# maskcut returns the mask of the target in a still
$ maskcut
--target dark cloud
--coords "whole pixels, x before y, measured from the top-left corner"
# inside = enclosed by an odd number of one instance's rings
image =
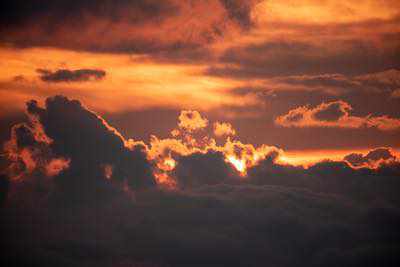
[[[389,148],[378,148],[376,149],[372,150],[365,155],[358,153],[353,153],[345,156],[344,159],[352,165],[356,167],[362,167],[369,166],[373,167],[380,163],[381,161],[394,160],[397,158]]]
[[[381,206],[362,207],[338,197],[315,193],[301,189],[263,185],[232,185],[221,184],[183,191],[151,191],[138,194],[136,202],[124,197],[116,198],[102,206],[82,206],[69,211],[44,208],[49,204],[42,200],[41,205],[29,209],[25,203],[23,216],[18,216],[18,208],[6,207],[1,218],[2,243],[7,246],[6,256],[1,258],[9,264],[17,262],[21,266],[112,266],[118,265],[161,266],[258,266],[262,263],[272,263],[278,267],[301,266],[344,266],[376,266],[370,262],[385,263],[385,266],[396,266],[399,261],[397,244],[399,235],[397,228],[400,218],[398,209]],[[25,222],[28,215],[31,223]]]
[[[325,109],[320,110],[317,112],[313,114],[314,118],[318,120],[327,121],[336,121],[338,120],[345,115],[348,111],[348,109],[343,108],[343,106],[341,102],[334,102],[329,105],[325,107]]]
[[[146,0],[123,0],[118,2],[107,0],[95,1],[91,0],[79,1],[42,1],[40,6],[34,1],[18,1],[2,3],[0,25],[1,43],[23,48],[30,47],[56,47],[82,51],[101,52],[149,54],[160,60],[193,60],[209,56],[206,46],[231,30],[236,29],[240,31],[248,29],[252,25],[250,13],[253,6],[257,1],[228,0],[186,1],[168,0],[164,1]],[[209,8],[213,9],[212,13],[205,15]]]
[[[299,113],[295,114],[290,114],[287,118],[288,121],[293,122],[297,122],[302,120],[303,118],[303,114]]]
[[[268,41],[261,44],[250,44],[247,46],[234,47],[227,50],[220,59],[221,63],[226,63],[226,66],[220,66],[210,67],[207,73],[211,75],[233,77],[242,79],[297,75],[323,75],[329,73],[352,75],[358,75],[370,72],[376,72],[391,69],[400,68],[398,44],[385,47],[377,47],[372,43],[368,41],[361,41],[357,39],[343,41],[331,40],[327,43],[322,45],[298,41]],[[348,86],[348,82],[339,76],[334,77],[328,81],[327,77],[320,76],[320,78],[306,81],[309,83],[328,83]],[[334,47],[341,47],[340,51],[332,49]]]
[[[220,0],[220,1],[226,9],[230,17],[235,20],[243,27],[248,28],[253,25],[253,22],[251,18],[251,11],[253,6],[257,3],[261,2],[261,0],[252,0],[248,1],[244,0]]]
[[[10,184],[9,180],[7,176],[3,174],[0,174],[0,207],[2,207],[7,198],[7,196],[9,189],[9,184]]]
[[[66,1],[62,0],[54,1],[46,0],[41,2],[41,6],[33,1],[25,1],[15,0],[17,1],[2,2],[1,23],[2,27],[11,26],[22,26],[32,21],[39,20],[44,16],[48,16],[48,26],[58,21],[69,20],[73,19],[82,20],[83,16],[88,14],[92,16],[109,18],[113,20],[121,20],[120,13],[123,9],[128,7],[136,13],[128,15],[127,19],[139,23],[145,20],[159,17],[163,18],[178,12],[178,7],[171,1],[137,0],[124,0],[116,2],[108,0],[94,1],[95,0],[73,1]],[[76,25],[79,26],[78,21]],[[73,21],[68,22],[73,23]]]
[[[324,74],[320,75],[310,75],[296,76],[292,76],[284,77],[278,80],[290,84],[300,84],[315,87],[319,86],[334,87],[340,87],[344,88],[349,87],[355,87],[359,85],[355,82],[354,82],[344,75],[340,74]]]
[[[28,111],[31,121],[13,127],[13,138],[19,149],[37,147],[40,139],[53,155],[70,159],[70,167],[51,179],[37,172],[18,181],[0,178],[0,197],[4,199],[4,191],[9,194],[0,211],[0,230],[1,260],[8,266],[149,266],[258,266],[268,264],[280,267],[301,266],[399,266],[399,248],[400,198],[398,194],[400,165],[397,160],[379,162],[377,168],[354,168],[345,161],[316,163],[308,168],[279,164],[277,151],[273,150],[255,166],[247,169],[247,176],[238,176],[220,152],[212,151],[179,157],[173,174],[180,187],[172,190],[152,187],[151,166],[147,159],[142,145],[132,145],[100,117],[82,106],[81,102],[60,96],[46,99],[45,107],[40,107],[36,101],[28,102]],[[375,149],[365,156],[374,160],[388,157],[388,152],[383,149]],[[110,180],[105,177],[103,167],[107,164],[113,166]],[[132,191],[116,186],[125,182],[138,190]],[[80,205],[68,205],[77,199]],[[33,179],[41,175],[43,179]]]
[[[222,183],[228,180],[233,180],[238,178],[236,173],[231,165],[226,162],[224,154],[220,152],[210,151],[206,154],[200,153],[196,153],[186,156],[180,157],[178,160],[179,164],[174,171],[179,186],[183,188],[207,185],[213,185]]]
[[[61,201],[73,202],[82,201],[81,196],[92,200],[104,198],[107,194],[114,191],[114,184],[119,184],[121,188],[125,184],[132,189],[140,189],[154,186],[155,182],[152,172],[152,166],[146,158],[145,148],[139,144],[130,145],[116,130],[111,127],[100,117],[83,107],[79,101],[60,96],[56,96],[47,99],[45,108],[40,107],[36,101],[27,102],[27,110],[31,120],[28,124],[22,124],[14,126],[11,140],[6,145],[6,151],[13,163],[10,173],[17,172],[16,168],[22,164],[25,177],[36,173],[40,176],[57,175],[51,179],[54,183]],[[108,178],[105,172],[105,167],[112,171]]]
[[[40,75],[40,80],[47,82],[79,82],[95,80],[101,80],[106,76],[106,72],[104,70],[96,69],[78,69],[76,70],[60,69],[53,71],[45,69],[37,69],[37,71]]]
[[[370,166],[358,169],[352,168],[346,161],[326,161],[318,163],[306,169],[302,167],[297,167],[277,164],[270,161],[264,161],[248,171],[249,183],[274,185],[286,187],[295,187],[304,188],[316,192],[328,194],[340,195],[347,198],[364,203],[366,201],[384,201],[397,206],[400,204],[400,199],[396,193],[396,188],[400,182],[396,177],[399,173],[400,169],[400,164],[394,161],[390,162],[380,162],[376,169],[370,169]]]
[[[383,71],[363,74],[355,76],[339,74],[302,75],[278,77],[270,80],[270,81],[281,84],[282,89],[298,88],[301,87],[305,90],[320,90],[329,93],[345,95],[361,93],[371,94],[372,92],[385,94],[394,92],[400,85],[400,71],[396,69],[389,69]]]

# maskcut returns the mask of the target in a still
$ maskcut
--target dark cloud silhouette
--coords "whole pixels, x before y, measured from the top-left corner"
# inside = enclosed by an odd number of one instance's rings
[[[200,153],[195,153],[187,156],[183,156],[178,159],[179,164],[174,171],[179,186],[183,188],[218,184],[239,178],[231,165],[226,162],[225,157],[222,152],[210,151],[206,154]]]
[[[27,103],[27,110],[31,120],[28,124],[20,124],[13,127],[11,140],[6,145],[6,150],[13,164],[9,171],[14,173],[21,169],[25,176],[56,176],[51,179],[55,186],[55,190],[60,192],[54,195],[62,202],[80,203],[83,198],[92,200],[100,200],[117,189],[122,189],[125,183],[130,189],[141,189],[155,186],[151,163],[146,158],[145,148],[138,144],[129,145],[127,140],[101,118],[81,105],[79,101],[60,96],[55,96],[46,100],[46,106],[42,109],[34,99]],[[106,175],[104,169],[108,168],[112,172]]]
[[[342,107],[344,106],[339,102],[333,102],[324,109],[320,110],[313,115],[317,120],[328,121],[337,121],[347,113],[348,109]]]
[[[365,202],[366,201],[384,201],[397,206],[400,204],[400,199],[396,193],[400,180],[396,177],[400,171],[400,164],[398,161],[382,162],[373,169],[368,166],[362,168],[356,169],[352,167],[345,161],[324,161],[313,165],[306,169],[302,167],[297,167],[278,164],[271,161],[264,161],[248,171],[249,183],[274,185],[288,187],[304,188],[316,192],[328,194],[340,195],[355,201]]]
[[[40,80],[47,82],[78,82],[94,80],[101,80],[106,76],[106,72],[104,70],[96,69],[78,69],[76,70],[60,69],[53,71],[45,69],[37,69],[37,71],[40,75]]]
[[[359,84],[353,81],[346,76],[342,74],[324,74],[320,75],[307,75],[293,76],[283,77],[279,79],[279,81],[291,84],[300,84],[308,86],[312,86],[341,87],[357,87]]]
[[[397,158],[389,148],[378,148],[373,150],[372,150],[365,155],[358,153],[353,153],[345,156],[344,159],[352,165],[356,167],[365,166],[369,166],[374,167],[375,165],[380,163],[380,161],[394,160]]]
[[[0,207],[2,207],[7,198],[7,196],[9,189],[9,183],[10,185],[9,179],[6,175],[2,174],[0,174]]]
[[[321,89],[329,92],[329,91],[343,94],[347,92],[348,93],[353,91],[371,92],[376,91],[384,93],[385,92],[394,92],[400,85],[400,71],[396,69],[390,69],[382,71],[364,74],[362,75],[352,76],[340,74],[303,75],[280,77],[274,79],[274,81],[285,84],[288,86],[304,86],[309,89]]]
[[[244,0],[220,0],[220,1],[226,9],[227,10],[230,17],[238,22],[242,27],[247,28],[251,27],[253,24],[253,22],[251,18],[251,11],[253,6],[257,3],[261,2],[261,0],[252,0],[248,1]]]
[[[383,263],[387,266],[395,266],[399,263],[397,225],[400,220],[398,209],[379,206],[364,207],[355,205],[339,197],[315,193],[301,189],[263,185],[232,185],[221,184],[182,191],[151,191],[138,194],[136,202],[119,196],[105,205],[88,207],[84,205],[69,211],[43,208],[49,204],[44,201],[30,209],[25,203],[24,210],[25,216],[18,216],[18,208],[6,207],[1,218],[2,243],[9,249],[6,257],[2,257],[8,264],[17,263],[23,266],[117,266],[121,265],[158,266],[258,266],[262,263],[272,263],[276,266],[334,266],[338,263],[344,266],[375,266]],[[32,223],[27,223],[26,218],[28,214]]]
[[[177,157],[176,169],[172,173],[179,186],[175,189],[156,188],[151,173],[151,163],[147,161],[144,145],[126,140],[100,117],[87,109],[78,101],[61,96],[47,98],[44,108],[34,101],[28,103],[29,122],[13,126],[12,137],[17,150],[37,148],[41,142],[52,156],[70,159],[70,166],[49,180],[40,172],[34,172],[18,181],[0,178],[0,198],[5,199],[4,191],[9,193],[0,211],[1,259],[8,266],[161,266],[257,266],[268,264],[280,267],[301,266],[399,266],[399,248],[400,198],[398,194],[400,167],[398,160],[381,161],[376,168],[354,168],[346,161],[324,161],[305,168],[277,163],[279,154],[275,149],[256,165],[247,169],[247,176],[239,176],[230,164],[226,162],[221,152],[210,150],[206,152]],[[390,159],[389,151],[379,148],[364,156],[372,160]],[[105,165],[112,167],[109,179],[104,172]],[[124,184],[136,190],[125,190]]]
[[[320,45],[299,41],[267,41],[261,44],[250,44],[246,46],[239,46],[228,49],[224,52],[219,61],[227,65],[212,66],[208,69],[207,74],[226,77],[232,77],[241,79],[256,78],[262,78],[297,75],[304,75],[319,76],[319,78],[308,79],[305,83],[320,84],[333,84],[336,86],[354,86],[351,81],[347,81],[336,74],[355,75],[359,75],[367,73],[400,68],[400,64],[398,56],[398,41],[392,41],[391,44],[383,42],[388,47],[377,47],[369,41],[361,41],[357,39],[343,41],[329,40],[327,44]],[[342,51],[339,54],[336,50],[331,51],[330,47],[341,47]],[[329,78],[322,76],[330,73],[337,75]],[[379,39],[384,39],[384,36],[380,36]]]

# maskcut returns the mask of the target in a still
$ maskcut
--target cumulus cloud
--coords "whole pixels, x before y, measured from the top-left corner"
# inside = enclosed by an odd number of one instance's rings
[[[50,148],[52,141],[44,132],[42,126],[36,121],[32,120],[29,124],[23,123],[14,125],[11,129],[11,139],[4,144],[4,150],[10,163],[7,169],[7,171],[11,179],[19,179],[31,175],[36,172],[46,176],[52,176],[56,175],[69,166],[69,160],[62,156],[57,156],[53,154]],[[59,164],[54,165],[55,161]]]
[[[178,127],[182,129],[191,132],[205,128],[208,124],[208,120],[202,117],[198,111],[184,110],[183,112],[182,110],[179,116],[179,120]]]
[[[360,153],[352,153],[348,155],[346,155],[343,159],[348,162],[353,166],[356,167],[366,167],[375,168],[379,166],[384,162],[396,161],[396,156],[390,148],[377,148],[375,149],[370,151],[365,155],[364,155]]]
[[[60,201],[82,201],[81,196],[92,200],[111,192],[116,188],[121,188],[125,185],[132,189],[140,189],[155,186],[151,163],[147,160],[144,146],[131,140],[127,140],[116,130],[110,126],[100,117],[83,106],[76,100],[71,100],[62,96],[56,96],[47,99],[43,108],[34,100],[27,103],[27,111],[30,119],[29,123],[19,124],[13,127],[11,140],[5,144],[5,150],[8,158],[11,162],[8,173],[10,177],[29,179],[31,175],[53,177],[50,181],[55,184],[55,190],[62,192],[58,196],[63,196]],[[107,176],[104,169],[107,165],[112,166],[112,175]]]
[[[287,114],[279,116],[275,120],[275,124],[285,127],[316,127],[339,128],[375,128],[384,131],[400,129],[400,119],[395,118],[391,118],[385,115],[379,116],[374,116],[370,115],[363,117],[355,116],[351,115],[352,108],[350,104],[344,101],[340,100],[331,102],[323,103],[315,107],[303,106],[290,110]]]
[[[398,226],[400,222],[400,198],[398,193],[400,164],[389,148],[378,148],[361,157],[361,161],[368,160],[368,165],[360,165],[349,157],[342,161],[324,161],[307,167],[290,165],[280,162],[281,149],[264,145],[257,147],[228,137],[223,145],[219,146],[214,142],[195,142],[188,138],[201,139],[205,136],[194,136],[193,132],[186,132],[164,139],[153,136],[149,144],[125,138],[102,118],[86,108],[79,101],[58,96],[48,98],[43,108],[35,100],[28,103],[29,122],[13,126],[12,137],[7,146],[16,154],[27,148],[44,146],[38,155],[51,155],[47,165],[54,169],[60,167],[59,156],[69,160],[69,166],[49,180],[34,179],[32,174],[17,182],[0,175],[0,202],[2,206],[0,220],[1,243],[8,248],[2,251],[8,264],[23,266],[149,266],[257,266],[261,263],[272,263],[279,267],[302,266],[364,266],[372,260],[386,266],[396,266],[399,261],[397,248]],[[156,186],[150,172],[160,179],[166,175],[176,183],[170,187]],[[80,205],[68,205],[77,199]],[[51,182],[55,186],[42,186]],[[377,162],[372,169],[370,162]],[[36,176],[45,174],[36,172]]]
[[[213,129],[214,133],[217,137],[226,136],[234,136],[236,133],[235,129],[233,127],[230,123],[222,122],[215,122],[213,126]]]
[[[95,69],[78,69],[76,70],[60,69],[53,71],[45,69],[37,69],[37,71],[40,75],[40,80],[47,82],[80,82],[87,81],[100,80],[104,78],[106,74],[105,70]]]

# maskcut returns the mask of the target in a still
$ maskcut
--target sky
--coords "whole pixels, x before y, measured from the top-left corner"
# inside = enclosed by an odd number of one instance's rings
[[[103,116],[115,127],[129,137],[146,140],[153,134],[167,137],[181,110],[194,110],[218,121],[226,121],[233,125],[239,137],[249,143],[274,145],[286,150],[363,150],[383,146],[399,148],[400,111],[399,6],[397,1],[274,1],[170,1],[121,1],[115,4],[110,1],[93,2],[46,1],[39,7],[25,1],[5,2],[1,22],[0,116],[4,122],[24,111],[25,102],[34,99],[43,102],[47,97],[61,94],[81,101],[92,110]],[[328,123],[321,118],[308,118],[297,123],[286,123],[280,119],[294,110],[323,110],[327,106]],[[341,100],[342,106],[333,104]],[[347,113],[340,112],[343,106]]]
[[[260,262],[276,266],[365,266],[369,263],[386,263],[380,266],[398,266],[398,231],[394,228],[400,221],[400,200],[398,196],[400,165],[400,3],[396,0],[201,0],[119,0],[42,0],[13,0],[0,3],[0,174],[0,233],[5,236],[4,243],[12,252],[7,255],[13,264],[50,266],[259,266]],[[26,216],[34,223],[26,223]]]

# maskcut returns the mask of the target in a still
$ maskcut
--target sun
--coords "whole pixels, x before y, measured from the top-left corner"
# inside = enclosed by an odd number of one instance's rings
[[[234,167],[242,176],[246,175],[246,165],[244,161],[236,158],[233,156],[228,156],[227,159],[227,161],[231,163]]]

